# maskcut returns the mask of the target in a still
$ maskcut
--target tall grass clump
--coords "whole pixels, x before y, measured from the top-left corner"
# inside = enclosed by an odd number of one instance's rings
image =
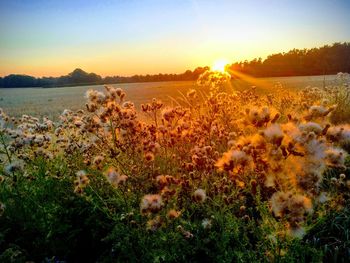
[[[86,94],[86,108],[75,112],[65,109],[57,122],[25,115],[18,119],[8,117],[2,110],[0,114],[1,172],[0,196],[1,206],[1,222],[0,259],[14,262],[18,260],[83,262],[237,262],[275,261],[280,262],[318,262],[326,259],[338,261],[347,255],[348,238],[341,236],[338,247],[322,238],[340,235],[338,230],[326,224],[334,216],[348,214],[350,185],[348,149],[350,138],[350,126],[346,114],[339,112],[346,111],[348,106],[340,99],[347,86],[333,89],[333,93],[319,93],[315,88],[307,88],[298,94],[281,92],[259,95],[254,88],[240,92],[232,90],[229,74],[208,71],[199,77],[197,88],[190,90],[178,100],[178,106],[171,107],[155,99],[137,109],[120,88],[106,87],[104,92],[89,90]],[[349,231],[349,226],[344,226],[342,231]]]

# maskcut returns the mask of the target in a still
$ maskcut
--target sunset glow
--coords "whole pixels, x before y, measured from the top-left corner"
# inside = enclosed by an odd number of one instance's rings
[[[350,0],[106,0],[0,0],[0,262],[323,262],[344,262],[349,258],[350,222]]]
[[[78,67],[90,72],[95,72],[103,76],[118,75],[173,73],[181,73],[188,69],[192,70],[199,66],[211,66],[212,62],[219,58],[226,58],[229,62],[249,60],[258,57],[265,57],[271,53],[282,52],[295,48],[309,48],[339,41],[346,41],[350,39],[349,18],[348,14],[349,3],[345,1],[268,1],[204,1],[192,0],[170,1],[103,1],[98,4],[94,1],[14,1],[0,1],[0,58],[2,62],[0,66],[0,76],[14,73],[38,76],[59,76],[67,73]]]
[[[226,65],[227,65],[231,62],[226,59],[219,59],[214,62],[212,67],[210,68],[214,71],[224,72],[225,70]]]

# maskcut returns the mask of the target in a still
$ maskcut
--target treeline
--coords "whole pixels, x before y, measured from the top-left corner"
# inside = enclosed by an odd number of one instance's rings
[[[146,75],[136,75],[128,77],[119,76],[107,77],[103,78],[95,73],[88,73],[80,69],[76,69],[72,72],[67,75],[55,78],[56,77],[47,77],[37,78],[30,76],[26,75],[22,75],[12,74],[0,79],[0,87],[4,88],[23,87],[49,87],[70,86],[83,85],[106,84],[140,82],[170,81],[176,81],[195,80],[204,72],[210,68],[208,67],[197,67],[194,71],[188,70],[181,74],[168,74]]]
[[[257,77],[297,76],[315,75],[334,74],[341,72],[350,72],[350,42],[343,43],[335,43],[332,45],[326,45],[322,47],[309,49],[293,49],[286,53],[281,53],[270,55],[264,61],[260,58],[249,61],[238,62],[228,66],[229,69],[234,70]]]
[[[343,43],[336,43],[318,48],[306,49],[293,49],[286,53],[281,53],[270,55],[264,61],[260,58],[249,61],[237,62],[227,67],[233,71],[237,71],[257,77],[294,76],[335,74],[339,72],[350,72],[350,41]],[[13,87],[46,87],[69,86],[83,85],[106,84],[136,82],[171,81],[175,81],[196,80],[196,78],[210,67],[199,67],[192,71],[188,70],[181,74],[134,75],[129,77],[117,76],[109,76],[104,78],[94,73],[88,73],[80,69],[76,69],[67,75],[59,77],[47,77],[37,78],[30,76],[12,74],[2,78],[0,76],[0,87],[10,88]]]

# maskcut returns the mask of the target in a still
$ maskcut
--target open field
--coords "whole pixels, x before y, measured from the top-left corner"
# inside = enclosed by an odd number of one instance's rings
[[[94,89],[101,91],[104,89],[102,85],[96,85],[92,86],[63,87],[57,88],[22,88],[0,89],[0,107],[11,116],[20,116],[23,114],[27,114],[35,116],[47,116],[52,119],[56,119],[59,114],[65,109],[69,109],[76,110],[84,107],[85,102],[84,95],[87,90]],[[148,102],[153,98],[161,99],[165,103],[170,105],[174,103],[171,98],[176,99],[182,95],[180,93],[185,94],[188,90],[196,86],[196,83],[191,81],[182,81],[180,82],[161,82],[139,83],[117,84],[110,86],[117,87],[121,87],[127,94],[127,100],[133,101],[138,110],[142,103]],[[336,75],[328,75],[326,76],[313,76],[291,77],[267,78],[256,79],[266,83],[271,84],[271,92],[273,92],[274,85],[279,82],[285,87],[292,90],[298,90],[310,86],[322,87],[324,84],[328,85],[332,85],[336,84]],[[252,84],[242,80],[232,80],[233,89],[242,90],[251,86],[256,85],[259,89],[259,84]]]
[[[193,0],[169,1],[86,1],[0,0],[0,263],[212,263],[350,263],[350,26],[350,0],[197,1]]]
[[[226,72],[208,71],[199,76],[198,82],[181,82],[126,84],[103,88],[99,86],[44,89],[16,89],[2,90],[2,102],[12,107],[3,107],[12,114],[57,115],[65,108],[77,109],[87,103],[85,111],[63,111],[58,122],[26,116],[10,118],[0,110],[0,232],[0,262],[284,262],[346,262],[350,255],[350,156],[350,103],[348,75],[328,76],[325,81],[329,88],[323,88],[323,77],[308,77],[256,79],[245,76],[250,83],[239,80],[232,81]],[[258,88],[232,94],[231,89],[243,90],[254,83]],[[162,98],[166,105],[152,97]],[[138,107],[124,100],[125,96]],[[277,82],[281,83],[286,89],[281,89]]]

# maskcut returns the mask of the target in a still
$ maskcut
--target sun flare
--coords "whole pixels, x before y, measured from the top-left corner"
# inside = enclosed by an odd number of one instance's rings
[[[226,59],[219,59],[215,61],[214,62],[212,66],[212,69],[213,71],[217,71],[224,72],[226,67],[230,62]]]

